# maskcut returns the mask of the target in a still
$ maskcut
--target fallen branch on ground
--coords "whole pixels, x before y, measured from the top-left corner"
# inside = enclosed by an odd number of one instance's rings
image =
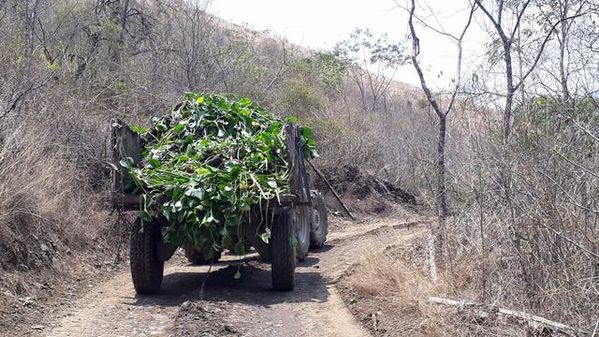
[[[462,309],[470,308],[476,310],[482,318],[486,318],[493,314],[498,314],[506,316],[515,317],[524,320],[532,327],[536,329],[543,328],[546,330],[553,331],[569,336],[586,336],[591,334],[585,331],[580,330],[565,324],[549,320],[545,318],[520,311],[516,311],[507,309],[464,300],[455,300],[436,297],[430,297],[429,302],[436,304],[440,304],[458,307]]]
[[[315,166],[311,161],[307,160],[308,163],[321,179],[323,179],[326,184],[335,197],[341,205],[346,212],[354,221],[357,220],[343,201],[330,183],[326,178],[322,172],[317,168]]]

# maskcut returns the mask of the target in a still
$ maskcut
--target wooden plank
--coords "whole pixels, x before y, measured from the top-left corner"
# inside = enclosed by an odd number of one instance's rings
[[[125,123],[118,119],[113,119],[111,124],[112,128],[113,158],[116,163],[126,157],[131,157],[136,165],[141,161],[141,141],[139,135],[131,130]]]
[[[290,193],[296,195],[300,202],[310,202],[310,196],[309,183],[307,180],[307,176],[304,163],[303,152],[301,148],[299,133],[299,128],[295,127],[291,124],[286,124],[285,129],[288,162],[290,169],[289,185],[290,185]]]
[[[288,156],[288,163],[290,167],[290,179],[289,177],[290,192],[297,197],[297,202],[290,205],[295,214],[295,224],[298,235],[305,234],[310,231],[311,203],[311,195],[308,175],[305,165],[302,145],[301,140],[301,131],[299,126],[295,126],[289,123],[285,127],[286,141]],[[306,253],[304,245],[301,250],[302,254]]]
[[[123,187],[124,177],[123,169],[119,163],[124,158],[129,157],[133,159],[134,165],[137,165],[141,159],[141,141],[139,136],[134,132],[124,123],[118,119],[112,119],[111,124],[112,131],[111,138],[112,160],[116,171],[112,171],[112,186],[111,190],[113,205],[114,207],[128,210],[132,209],[139,209],[139,196],[134,196],[124,195]],[[134,204],[138,207],[133,208]]]

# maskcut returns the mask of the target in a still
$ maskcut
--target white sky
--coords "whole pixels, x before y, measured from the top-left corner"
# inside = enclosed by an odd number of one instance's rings
[[[350,0],[312,0],[294,1],[272,0],[212,0],[208,10],[219,17],[238,24],[245,24],[258,31],[270,31],[273,35],[287,38],[290,42],[313,49],[329,50],[338,42],[348,37],[355,28],[369,28],[375,35],[388,32],[391,42],[402,40],[408,33],[407,14],[404,9],[398,8],[394,0],[370,0],[366,1]],[[432,86],[445,87],[455,75],[455,63],[456,47],[449,39],[422,27],[416,27],[421,45],[421,62]],[[443,26],[447,32],[458,35],[464,25],[468,12],[468,0],[417,0],[417,15],[426,16],[426,22],[437,27]],[[484,50],[482,44],[486,33],[474,22],[465,41],[465,55],[472,60],[476,54],[481,54]],[[413,67],[409,65],[401,68],[395,76],[396,80],[412,84],[420,85]],[[407,0],[398,0],[398,4],[407,6]],[[464,67],[466,71],[471,62],[464,62]],[[429,16],[432,8],[436,16]],[[443,76],[438,76],[442,70]]]

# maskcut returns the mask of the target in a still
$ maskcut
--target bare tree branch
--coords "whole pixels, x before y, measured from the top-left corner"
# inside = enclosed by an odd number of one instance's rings
[[[517,90],[524,82],[531,73],[536,69],[537,65],[543,54],[545,49],[546,45],[551,38],[553,32],[556,28],[561,22],[574,19],[585,15],[588,12],[584,12],[571,16],[561,19],[554,23],[545,37],[538,50],[533,62],[530,66],[528,70],[522,77],[518,83],[514,86],[514,90]]]
[[[521,24],[522,18],[528,6],[530,5],[531,1],[532,0],[527,0],[523,5],[516,18],[516,22],[512,31],[510,35],[510,40],[514,40],[513,39]]]

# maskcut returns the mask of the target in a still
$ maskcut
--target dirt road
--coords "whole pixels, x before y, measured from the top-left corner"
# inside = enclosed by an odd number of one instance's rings
[[[296,289],[292,292],[275,292],[270,289],[270,275],[269,266],[249,257],[241,264],[230,266],[224,261],[213,267],[208,277],[208,266],[186,266],[182,261],[167,264],[161,294],[157,296],[136,297],[128,273],[122,273],[95,288],[79,300],[48,329],[40,334],[53,337],[76,336],[324,336],[368,336],[367,332],[361,328],[346,308],[334,285],[337,279],[354,263],[369,252],[413,238],[424,231],[424,226],[419,224],[423,219],[414,217],[410,219],[382,220],[338,230],[330,234],[328,244],[320,251],[312,253],[306,260],[298,265]],[[239,268],[243,277],[237,281],[232,277]],[[230,261],[237,257],[224,257]]]

